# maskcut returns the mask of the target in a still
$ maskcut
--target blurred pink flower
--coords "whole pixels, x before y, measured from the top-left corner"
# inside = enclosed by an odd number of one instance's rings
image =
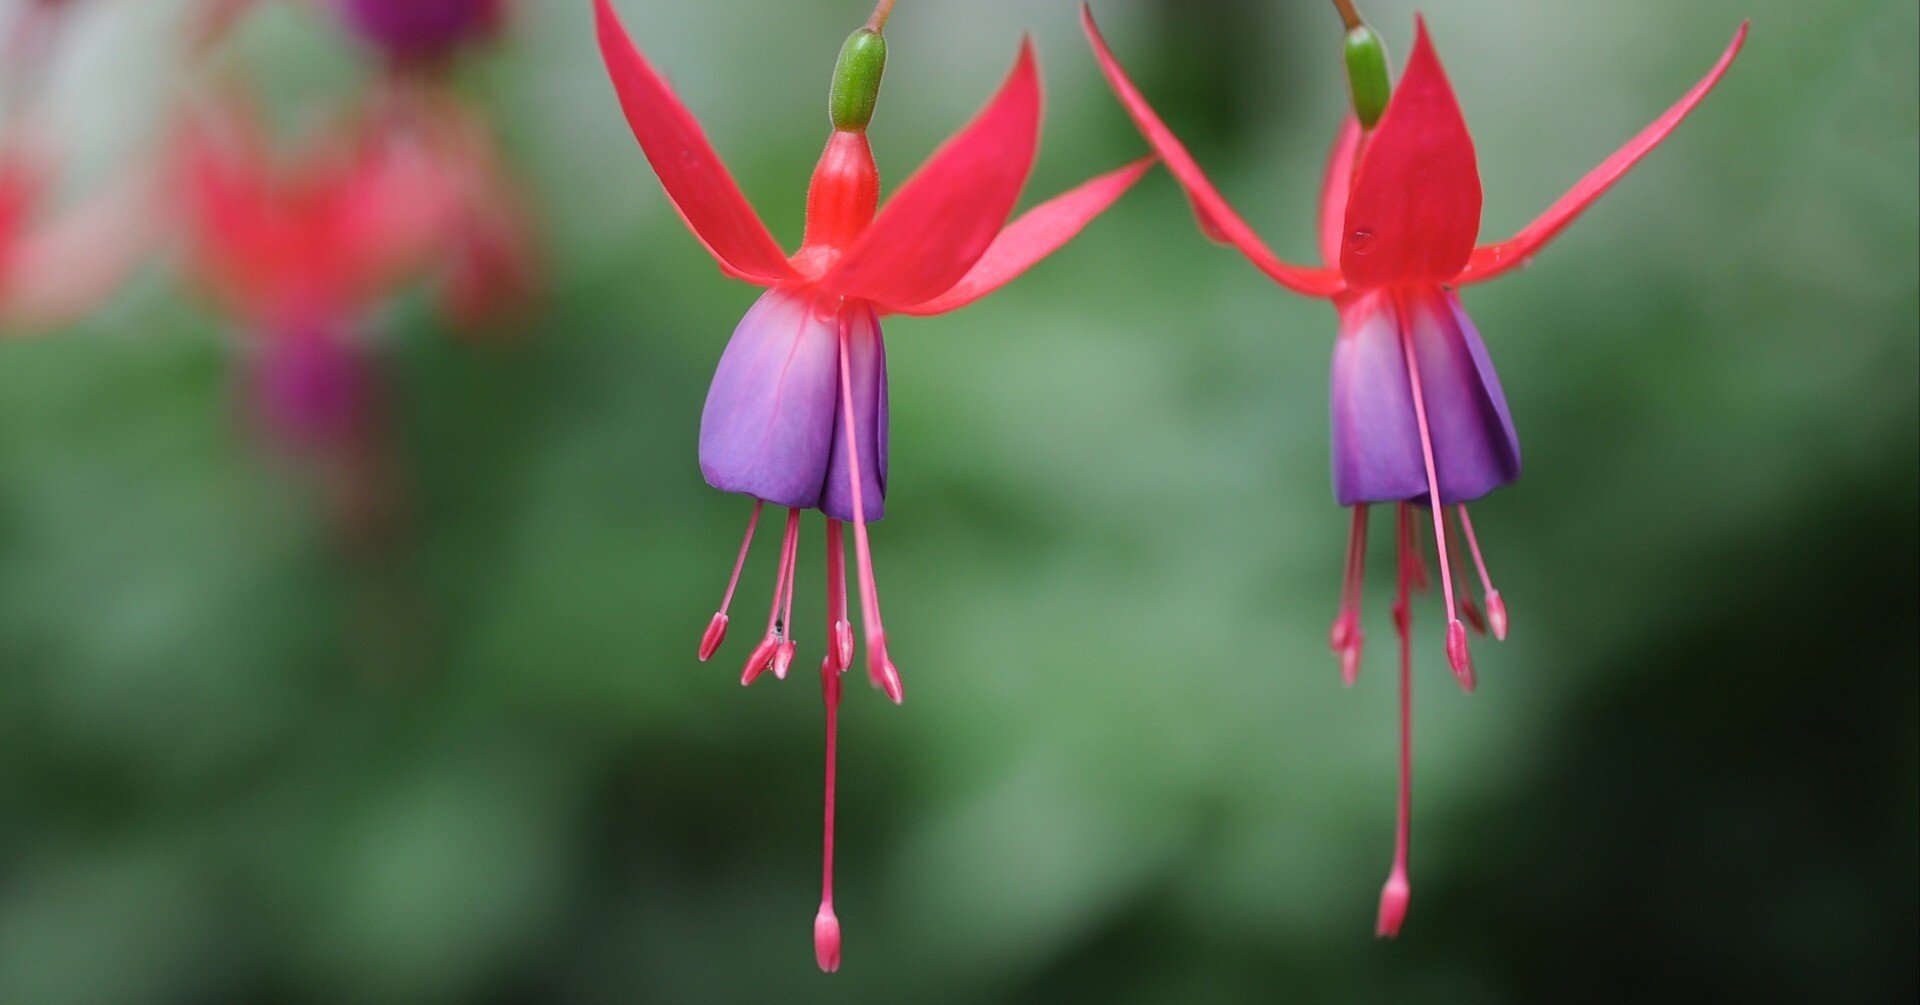
[[[125,170],[74,200],[62,200],[54,185],[53,157],[45,151],[32,127],[21,124],[0,152],[0,327],[12,332],[50,330],[74,323],[114,293],[156,241],[159,231],[152,213],[153,179],[144,164]]]

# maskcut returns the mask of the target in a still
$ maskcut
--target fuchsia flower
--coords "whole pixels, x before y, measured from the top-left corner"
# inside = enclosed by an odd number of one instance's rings
[[[1204,232],[1237,248],[1274,281],[1296,293],[1333,300],[1340,319],[1331,386],[1333,477],[1337,502],[1354,508],[1341,607],[1330,636],[1349,684],[1357,672],[1362,644],[1359,611],[1369,504],[1397,505],[1398,584],[1393,616],[1401,644],[1400,785],[1394,864],[1379,907],[1378,934],[1396,936],[1407,913],[1411,754],[1409,592],[1425,580],[1412,506],[1429,507],[1448,621],[1447,658],[1463,688],[1475,686],[1463,614],[1480,630],[1506,636],[1507,610],[1493,587],[1465,504],[1518,478],[1521,465],[1517,436],[1493,365],[1455,290],[1520,267],[1669,134],[1720,80],[1746,39],[1744,23],[1711,72],[1673,107],[1571,189],[1543,215],[1508,241],[1476,248],[1482,194],[1472,140],[1423,21],[1416,19],[1416,42],[1402,79],[1373,130],[1349,118],[1334,143],[1321,204],[1321,269],[1280,261],[1231,208],[1126,76],[1083,5],[1083,24],[1107,79],[1142,132],[1187,192]],[[1485,595],[1485,614],[1455,588],[1456,525],[1467,545]]]
[[[533,232],[517,186],[504,166],[490,126],[456,94],[450,82],[451,59],[463,46],[495,37],[505,24],[508,0],[314,0],[313,6],[337,14],[367,48],[384,57],[380,80],[368,93],[361,119],[362,142],[409,147],[440,176],[432,202],[440,226],[431,263],[444,315],[465,332],[475,332],[516,318],[537,291],[539,275]],[[196,51],[204,53],[226,37],[256,0],[201,0],[193,33]]]
[[[840,676],[853,662],[854,641],[845,592],[842,523],[852,520],[870,680],[899,703],[903,685],[888,652],[869,551],[867,523],[881,518],[887,484],[888,398],[882,314],[934,315],[959,308],[999,288],[1066,242],[1126,190],[1149,166],[1145,160],[1102,175],[1006,224],[1035,157],[1040,117],[1040,86],[1030,44],[1023,45],[1012,71],[988,106],[879,208],[879,181],[865,133],[884,66],[884,1],[869,26],[850,37],[835,76],[831,134],[809,189],[805,240],[791,258],[780,250],[706,140],[696,120],[636,50],[607,0],[596,0],[600,46],[627,119],[673,204],[725,273],[767,289],[735,330],[718,366],[703,412],[699,453],[703,474],[714,487],[756,499],[725,596],[701,640],[699,658],[710,659],[726,634],[729,604],[764,504],[787,507],[781,556],[766,631],[744,664],[743,685],[770,671],[783,678],[795,655],[791,619],[800,511],[815,508],[825,515],[829,642],[821,671],[827,709],[827,791],[823,894],[815,928],[817,962],[829,972],[840,964],[840,932],[832,904],[833,768]]]
[[[189,116],[176,139],[175,185],[188,239],[189,267],[249,339],[248,396],[263,427],[277,445],[305,455],[330,455],[357,449],[373,419],[375,377],[364,340],[368,314],[431,262],[453,204],[441,165],[421,148],[360,123],[319,137],[290,164],[276,162],[250,115],[236,103],[217,104]]]

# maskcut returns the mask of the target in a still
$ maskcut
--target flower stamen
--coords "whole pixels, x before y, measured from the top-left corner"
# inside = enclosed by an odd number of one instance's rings
[[[751,685],[765,671],[773,669],[786,642],[785,625],[781,618],[782,607],[792,586],[793,559],[797,544],[799,513],[797,509],[789,508],[765,636],[750,655],[745,665],[741,681],[743,686]]]
[[[1446,649],[1451,668],[1463,688],[1470,691],[1475,687],[1474,671],[1468,646],[1465,626],[1458,617],[1450,567],[1435,456],[1411,329],[1403,301],[1400,305],[1400,333],[1427,479],[1429,503],[1433,520],[1439,572],[1448,620]]]
[[[1508,625],[1507,611],[1500,593],[1493,586],[1472,524],[1465,505],[1456,506],[1458,517],[1479,575],[1485,600],[1489,625],[1495,638],[1504,642],[1507,635]]]
[[[1357,679],[1361,652],[1364,642],[1364,633],[1360,626],[1360,606],[1364,573],[1367,532],[1368,504],[1354,505],[1343,581],[1341,606],[1330,633],[1330,647],[1341,659],[1341,673],[1343,681],[1350,688]]]
[[[700,662],[708,661],[723,642],[729,622],[728,611],[742,571],[764,503],[763,500],[755,499],[739,551],[719,610],[715,613],[703,635],[698,653]]]
[[[828,517],[826,521],[828,635],[828,659],[836,672],[843,672],[851,666],[854,647],[853,633],[848,616],[842,522]]]
[[[856,415],[853,404],[849,357],[851,353],[851,325],[843,313],[840,325],[840,345],[839,360],[841,401],[844,421],[849,439],[847,452],[863,623],[866,634],[870,680],[897,704],[903,701],[903,687],[897,669],[888,656],[884,628],[881,617],[865,519]]]
[[[783,638],[775,652],[771,668],[777,679],[784,680],[795,654],[796,644],[793,635],[792,607],[797,587],[798,542],[799,512],[793,509],[790,513],[790,537],[786,549],[786,564],[783,577],[785,595],[778,629]]]
[[[1462,584],[1459,599],[1461,613],[1468,626],[1477,634],[1483,636],[1487,634],[1488,624],[1479,606],[1474,600],[1469,588],[1467,576],[1458,567],[1462,560],[1459,536],[1456,532],[1455,521],[1449,521],[1446,526],[1449,559],[1448,577]]]

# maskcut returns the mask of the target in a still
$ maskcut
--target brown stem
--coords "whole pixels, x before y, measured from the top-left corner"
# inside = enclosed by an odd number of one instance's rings
[[[1349,32],[1363,26],[1363,21],[1351,0],[1332,0]]]
[[[895,4],[896,0],[878,0],[877,5],[866,24],[866,29],[877,34],[882,32]]]

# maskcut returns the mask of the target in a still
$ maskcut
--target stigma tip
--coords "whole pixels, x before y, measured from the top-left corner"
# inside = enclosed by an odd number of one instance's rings
[[[698,657],[701,662],[707,662],[721,645],[725,637],[729,621],[728,616],[723,613],[715,613],[704,632],[699,646]]]
[[[1403,870],[1396,868],[1390,875],[1383,888],[1379,905],[1376,927],[1376,935],[1381,938],[1398,938],[1410,906],[1410,886]]]
[[[822,971],[828,973],[838,972],[841,961],[841,933],[839,923],[830,903],[822,901],[814,923],[814,937],[817,963]]]
[[[1508,625],[1507,610],[1502,597],[1498,590],[1489,590],[1486,595],[1487,614],[1490,627],[1496,640],[1504,641],[1507,637]]]

